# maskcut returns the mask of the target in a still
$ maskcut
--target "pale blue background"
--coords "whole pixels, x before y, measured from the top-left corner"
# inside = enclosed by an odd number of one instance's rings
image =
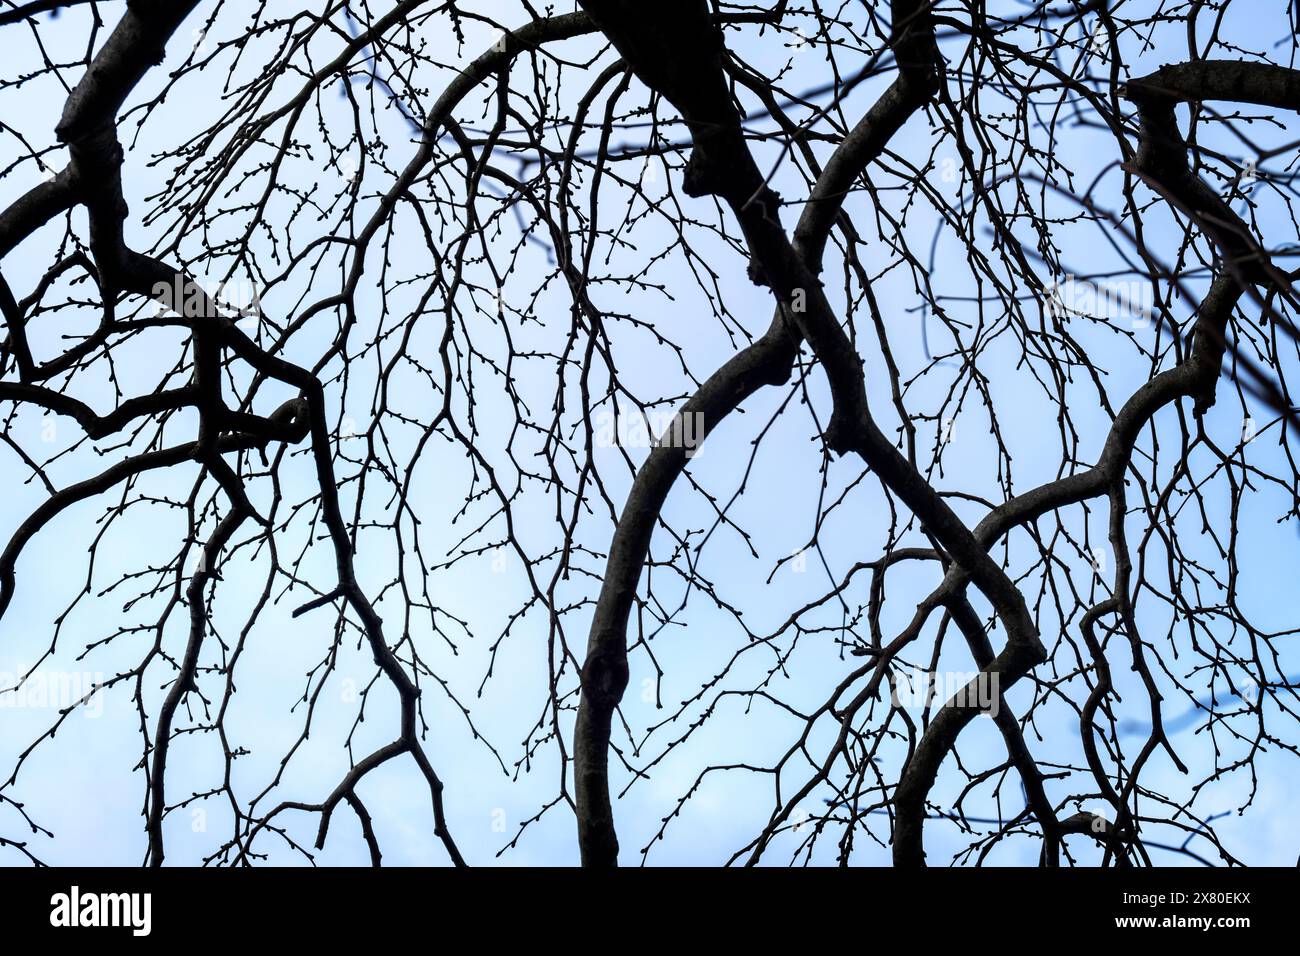
[[[515,626],[479,699],[492,642],[528,592],[516,555],[497,573],[485,553],[434,576],[434,599],[475,631],[457,638],[458,654],[427,632],[418,636],[426,658],[474,710],[476,723],[512,769],[506,773],[435,686],[425,692],[429,756],[445,781],[449,823],[468,860],[484,865],[555,792],[559,758],[547,748],[517,780],[512,767],[545,699],[546,625],[536,610]],[[136,864],[144,855],[139,729],[128,689],[108,694],[100,719],[73,718],[30,759],[11,794],[57,835],[31,844],[48,863]],[[816,517],[820,459],[807,409],[795,403],[761,446],[751,487],[732,514],[752,535],[757,561],[733,535],[716,530],[704,572],[755,632],[766,633],[829,586],[816,555],[801,576],[785,566],[765,585],[775,563],[805,545]],[[231,737],[255,753],[236,762],[235,783],[244,799],[264,787],[301,723],[284,718],[332,633],[328,611],[292,621],[288,612],[307,597],[299,590],[262,615],[241,664]],[[632,864],[704,765],[773,760],[799,732],[787,714],[730,698],[706,727],[616,804],[624,861]],[[19,593],[0,626],[0,673],[29,667],[51,643],[51,621],[86,580],[85,546],[111,495],[72,508],[31,542],[18,566]],[[649,857],[653,863],[719,863],[751,839],[771,809],[771,778],[713,774]],[[1022,369],[1015,340],[1005,335],[982,356],[1021,491],[1054,477],[1060,461],[1054,409]],[[1294,627],[1296,525],[1277,521],[1289,502],[1269,488],[1242,507],[1241,598],[1262,628]],[[636,314],[684,345],[689,370],[701,380],[741,344],[723,332],[682,261],[673,259],[656,270],[674,296],[595,285],[592,298],[605,309]],[[1229,851],[1249,863],[1293,865],[1300,847],[1289,809],[1298,797],[1295,763],[1271,751],[1256,759],[1260,775],[1251,810],[1216,821]],[[432,833],[428,796],[409,760],[373,772],[362,787],[389,864],[443,864],[447,859]],[[655,640],[670,708],[718,670],[746,640],[734,621],[694,593],[679,622]],[[129,152],[123,174],[132,209],[127,240],[145,248],[159,233],[140,221],[158,182],[145,157],[211,121],[220,71],[181,83]],[[442,561],[471,523],[447,524],[462,499],[469,468],[455,447],[436,441],[416,473],[412,503],[427,519],[423,541],[427,563]],[[139,569],[173,554],[185,526],[182,513],[155,507],[128,515],[100,545],[97,589],[108,585],[111,569]],[[292,762],[275,799],[321,800],[347,769],[340,741],[351,725],[351,708],[319,707],[312,737]],[[769,389],[715,434],[690,471],[721,502],[734,493],[754,435],[787,392]],[[116,625],[123,599],[116,592],[84,605],[65,625],[53,667],[111,673],[133,662],[152,637],[138,634],[78,662],[80,649]],[[864,492],[822,532],[835,580],[855,561],[877,558],[889,525],[884,500],[868,481]],[[937,485],[997,498],[986,415],[974,404],[959,419]],[[1116,408],[1151,372],[1117,336],[1131,332],[1149,348],[1156,333],[1122,320],[1076,331],[1102,367]],[[49,147],[65,90],[49,76],[0,91],[0,116],[39,149]],[[917,295],[901,269],[875,286],[905,380],[926,366]],[[798,706],[814,706],[858,659],[842,660],[826,634],[807,635],[779,693]],[[624,325],[614,333],[626,350],[619,372],[645,394],[681,395],[690,387],[670,353]],[[707,238],[700,248],[716,269],[730,314],[752,336],[771,319],[770,295],[747,282],[739,256]],[[573,816],[556,807],[504,859],[517,865],[576,863]],[[176,741],[168,775],[171,796],[216,785],[220,753],[211,734]],[[121,350],[124,387],[152,388],[179,353],[179,335],[158,330]],[[168,817],[168,862],[196,864],[229,830],[228,809],[210,799],[206,833],[194,831],[187,809]],[[770,39],[732,41],[757,66],[778,67],[794,57],[789,87],[809,87],[825,77],[822,54]],[[1243,45],[1269,50],[1289,26],[1282,3],[1236,4],[1223,30]],[[0,535],[5,537],[45,496],[8,449],[0,457]],[[449,68],[422,76],[428,104],[456,69],[491,42],[490,32],[471,22],[463,50],[440,21],[422,37]],[[1109,133],[1076,127],[1056,153],[1084,185],[1118,155]],[[932,568],[893,571],[882,628],[891,637],[937,580]],[[1058,707],[1028,737],[1040,760],[1081,763],[1076,721]],[[19,296],[28,294],[59,235],[47,229],[4,260],[4,273]],[[40,172],[11,133],[0,133],[0,202],[8,202],[34,184]],[[1118,261],[1092,227],[1061,227],[1058,240],[1081,272],[1106,270]],[[263,577],[231,568],[215,621],[227,636],[241,625]],[[1094,461],[1107,425],[1083,377],[1070,389],[1083,461]],[[874,410],[887,432],[897,427],[867,312],[857,312]],[[11,760],[49,723],[48,710],[0,711],[0,752]],[[549,324],[518,331],[517,348],[556,343],[569,318],[564,294],[551,287],[534,308]],[[553,543],[553,499],[538,495],[515,516],[530,554],[544,554]],[[936,248],[935,280],[949,297],[974,293],[958,241],[948,232]],[[1186,56],[1185,36],[1177,26],[1156,30],[1150,51],[1124,47],[1134,75]],[[363,863],[367,858],[354,816],[339,812],[320,864]],[[1222,447],[1235,447],[1246,412],[1225,380],[1206,427]],[[389,695],[373,698],[355,744],[358,755],[392,739],[396,704]],[[394,573],[391,540],[363,534],[358,566],[371,594]],[[1248,770],[1204,788],[1195,807],[1204,816],[1233,810],[1252,789]],[[682,480],[664,514],[678,530],[708,528],[713,512]],[[481,376],[478,415],[498,461],[505,421],[499,380]],[[637,653],[623,713],[641,729],[667,715],[641,699],[652,665]],[[40,67],[39,53],[25,27],[6,27],[6,79]],[[514,308],[525,308],[548,254],[532,245],[503,295]],[[331,703],[371,676],[368,657],[350,645],[324,695]],[[1173,737],[1195,780],[1212,764],[1211,746],[1192,720]],[[403,116],[390,107],[380,119],[390,166],[400,168],[413,150]],[[961,738],[967,767],[1002,759],[1001,742],[982,721]],[[890,149],[920,166],[935,138],[923,115],[897,135]],[[945,365],[911,389],[909,407],[935,414],[955,371]],[[888,260],[865,197],[850,204],[872,270]],[[51,54],[72,61],[86,42],[85,13],[65,12]],[[1112,660],[1125,719],[1142,721],[1145,705],[1122,652]],[[965,804],[972,817],[1015,813],[1024,804],[1014,778],[996,801],[985,791]],[[548,406],[554,379],[539,367],[518,369],[515,382],[540,415]],[[941,865],[966,844],[952,824],[936,820],[927,827],[930,860]],[[1297,238],[1276,196],[1261,206],[1260,229],[1274,247]],[[427,271],[418,230],[393,248],[396,274]],[[1177,237],[1159,208],[1147,213],[1148,241],[1168,262]],[[141,487],[183,498],[196,474],[190,465],[152,478]],[[920,207],[909,216],[906,236],[918,256],[929,250],[935,215]],[[319,149],[315,159],[289,165],[286,176],[304,189],[332,175]],[[1144,782],[1182,794],[1187,787],[1166,757],[1154,757]],[[890,82],[889,74],[862,84],[843,106],[852,122]],[[326,323],[296,339],[291,358],[309,365],[332,331]],[[991,863],[1034,863],[1039,843],[1024,838],[1002,844]],[[40,452],[41,418],[28,411],[11,420],[14,440]],[[1280,462],[1276,426],[1250,446],[1250,460],[1266,470]],[[429,414],[433,397],[413,379],[396,404],[415,417]],[[665,224],[651,220],[635,235],[644,258],[672,240]],[[104,466],[83,454],[50,472],[65,485]],[[608,492],[619,502],[629,483],[612,450],[603,450]],[[301,456],[284,468],[290,495],[310,489],[310,471]],[[332,582],[331,556],[319,546],[306,566],[318,587]],[[229,3],[208,41],[238,33],[246,17]],[[961,786],[950,759],[932,798],[945,806]],[[828,501],[860,473],[855,462],[833,464]],[[855,863],[884,863],[889,851],[859,834]],[[374,251],[357,308],[378,312]],[[952,200],[961,187],[942,178],[943,144],[926,181]],[[315,837],[315,816],[282,816],[303,844]],[[341,123],[351,122],[347,104],[332,87],[320,104]],[[589,608],[566,617],[568,639],[581,649]],[[155,664],[144,683],[155,709],[169,675]],[[23,839],[21,820],[0,804],[0,836]],[[257,844],[276,863],[302,862],[272,837]],[[330,388],[342,412],[364,423],[366,398],[344,398]],[[1288,129],[1257,132],[1270,144],[1296,139],[1294,118],[1278,118]],[[1086,518],[1093,542],[1104,542],[1105,509],[1098,505]],[[835,302],[842,304],[838,257],[831,251],[826,278]],[[609,533],[594,521],[584,526],[583,544],[601,550]],[[829,404],[817,370],[808,387],[823,422]],[[1272,709],[1270,724],[1283,739],[1295,739],[1293,719]],[[927,326],[931,350],[948,350],[952,338],[933,320]],[[770,849],[767,862],[786,863],[795,840],[786,834]],[[789,200],[803,194],[797,177],[785,168],[776,183]],[[935,421],[918,422],[923,461],[933,452]],[[1090,586],[1083,560],[1061,550],[1079,588]],[[1189,522],[1185,547],[1208,560],[1212,553]],[[411,348],[432,359],[434,318]],[[526,18],[517,4],[488,4],[509,24]],[[103,382],[80,395],[104,410],[111,398]],[[184,644],[183,622],[176,616],[166,642],[173,654]],[[263,302],[277,319],[294,304],[284,293]],[[1282,670],[1300,673],[1300,660],[1284,637]],[[687,213],[708,218],[711,204],[677,196]],[[161,69],[144,80],[132,103],[160,89]],[[953,506],[973,525],[984,509],[956,498]],[[833,862],[836,835],[818,843],[816,862]],[[373,370],[358,367],[352,393],[364,397]],[[770,667],[770,655],[747,654],[749,676]],[[947,653],[940,667],[969,671],[969,658]],[[1171,699],[1165,713],[1171,721],[1190,710],[1186,699]],[[392,601],[379,605],[391,632],[401,627]],[[1118,209],[1115,170],[1099,194]],[[391,315],[414,302],[410,290],[388,300]],[[602,205],[602,223],[621,220],[623,204]],[[515,219],[507,215],[498,244],[517,240]],[[178,32],[179,46],[208,12],[207,5]],[[1086,839],[1070,843],[1085,863],[1097,855]],[[51,355],[68,323],[37,343]],[[566,595],[595,594],[595,585],[575,579]],[[168,431],[174,442],[189,439],[187,418]],[[577,60],[594,45],[578,40],[564,49]],[[480,119],[477,92],[458,116]],[[370,169],[366,183],[383,189],[391,179]],[[1151,830],[1153,841],[1182,842],[1172,831]],[[0,847],[0,863],[22,864],[20,854]],[[283,222],[284,200],[275,201],[266,219]],[[270,102],[277,104],[302,81],[293,77]],[[1265,166],[1279,170],[1295,159],[1294,149]],[[970,317],[970,303],[950,302],[951,315]],[[1150,611],[1151,635],[1158,642],[1164,620]],[[815,753],[829,738],[824,725],[811,737]],[[1185,657],[1168,665],[1184,676],[1193,663]],[[484,341],[500,344],[484,313]],[[501,540],[498,524],[476,544]],[[1188,862],[1153,849],[1159,863]],[[1023,537],[1012,553],[1033,559]],[[110,24],[122,5],[103,4]],[[1168,459],[1174,430],[1160,444]],[[283,396],[267,390],[267,410]],[[1055,800],[1076,791],[1053,786]]]

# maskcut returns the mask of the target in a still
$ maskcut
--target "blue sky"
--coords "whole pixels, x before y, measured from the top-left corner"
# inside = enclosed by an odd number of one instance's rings
[[[429,757],[445,781],[449,823],[469,861],[484,865],[555,793],[560,764],[553,744],[539,749],[525,774],[513,772],[546,699],[548,636],[543,613],[524,614],[493,655],[493,644],[529,594],[520,556],[487,551],[430,574],[434,604],[469,625],[472,638],[448,623],[456,648],[419,623],[411,635],[510,769],[470,732],[458,706],[432,686],[425,692]],[[803,573],[775,565],[805,546],[818,515],[821,461],[812,411],[824,422],[830,406],[820,371],[808,377],[809,406],[795,400],[758,445],[752,476],[730,516],[753,536],[747,544],[725,527],[712,534],[699,567],[755,633],[767,633],[830,586],[812,554]],[[135,864],[144,856],[139,726],[128,688],[106,693],[100,717],[75,715],[31,756],[10,795],[57,835],[32,844],[47,862]],[[700,380],[770,322],[771,297],[746,279],[742,259],[717,238],[699,237],[699,260],[712,266],[734,327],[729,335],[682,255],[650,261],[675,238],[669,219],[640,203],[640,218],[591,294],[601,309],[638,317],[683,348],[689,375]],[[268,784],[302,727],[301,710],[287,717],[333,637],[329,612],[289,616],[308,595],[299,589],[259,614],[239,666],[227,733],[252,752],[234,763],[233,784],[245,801]],[[796,739],[801,726],[779,709],[724,696],[711,719],[616,802],[624,863],[634,863],[705,766],[772,762]],[[86,547],[112,495],[74,507],[32,541],[18,566],[19,594],[0,625],[0,673],[23,673],[50,647],[54,618],[87,580]],[[661,593],[687,602],[652,644],[665,673],[662,711],[643,692],[655,666],[637,651],[623,714],[640,735],[727,664],[748,639],[733,617],[674,582]],[[772,810],[772,780],[743,772],[711,773],[650,855],[649,863],[716,864],[747,843]],[[1007,333],[980,356],[1019,492],[1056,476],[1062,459],[1055,414]],[[1295,520],[1278,523],[1289,502],[1264,486],[1241,509],[1240,600],[1262,629],[1294,627]],[[267,802],[322,799],[345,772],[356,690],[372,680],[370,656],[345,639],[307,740]],[[922,323],[932,355],[952,349],[952,334],[920,313],[913,278],[894,261],[866,196],[849,201],[896,360],[906,381],[928,368]],[[162,227],[142,220],[160,180],[145,157],[212,121],[221,71],[185,79],[145,126],[125,163],[129,241],[148,247]],[[1273,750],[1257,757],[1258,787],[1249,812],[1215,821],[1228,850],[1249,863],[1293,865],[1300,850],[1286,811],[1298,795],[1294,759]],[[436,438],[413,472],[412,495],[426,567],[445,562],[487,510],[456,518],[472,472],[462,450]],[[390,864],[443,864],[424,788],[408,760],[372,772],[361,788]],[[120,623],[148,617],[116,591],[82,604],[64,625],[48,669],[112,674],[133,664],[153,637],[138,633],[81,655]],[[105,534],[94,570],[95,589],[173,556],[186,531],[183,511],[157,506],[132,509]],[[518,352],[560,348],[570,311],[560,282],[533,293],[549,268],[545,249],[530,243],[501,292],[508,307],[541,320],[510,323]],[[716,431],[689,469],[692,480],[722,502],[737,490],[756,435],[790,393],[769,388]],[[389,275],[412,280],[380,296],[373,283],[383,261],[373,252],[356,306],[363,323],[401,324],[413,312],[429,259],[413,216],[399,210]],[[1155,348],[1158,331],[1124,316],[1070,327],[1099,368],[1115,408],[1151,373],[1135,346]],[[868,479],[820,531],[832,579],[883,548],[891,521],[887,500]],[[937,486],[1000,501],[988,417],[976,403],[957,416]],[[673,352],[629,322],[613,323],[624,385],[646,396],[683,396],[692,385]],[[804,635],[776,687],[793,708],[815,707],[859,659],[842,657],[826,632]],[[1102,175],[1100,194],[1118,209],[1117,149],[1108,131],[1062,124],[1055,154],[1082,184]],[[0,115],[38,148],[54,144],[52,123],[65,93],[51,76],[0,91]],[[211,799],[167,817],[168,861],[198,863],[230,829],[229,809]],[[561,807],[548,812],[503,859],[516,865],[576,863],[572,815]],[[957,235],[941,233],[929,274],[955,319],[973,321],[977,291]],[[1189,779],[1158,754],[1143,780],[1180,798],[1213,766],[1214,748],[1195,720],[1173,737]],[[128,388],[152,389],[180,353],[180,336],[162,329],[123,345],[117,376]],[[926,182],[951,202],[970,187],[944,177],[953,146],[917,115],[890,146],[917,167],[935,150]],[[266,564],[242,557],[226,569],[213,624],[224,637],[239,631],[265,581]],[[220,782],[220,752],[212,734],[189,734],[172,747],[169,793],[208,789]],[[756,67],[790,64],[789,87],[811,86],[826,75],[820,52],[750,35],[735,46]],[[481,368],[475,408],[486,455],[507,470],[511,419],[500,381]],[[907,392],[928,462],[957,367],[933,366]],[[1076,714],[1065,706],[1046,708],[1027,738],[1040,760],[1081,765]],[[423,38],[447,68],[420,76],[427,104],[454,71],[492,42],[488,31],[471,23],[461,50],[441,19]],[[519,538],[544,578],[554,540],[554,498],[532,491],[515,513]],[[1082,462],[1094,461],[1109,423],[1091,382],[1081,375],[1067,389]],[[892,637],[939,578],[932,567],[892,571],[881,628]],[[1053,236],[1080,274],[1122,266],[1094,224],[1073,223]],[[4,453],[0,535],[7,535],[45,496],[17,458]],[[866,309],[854,304],[873,409],[887,434],[898,426]],[[1268,51],[1289,22],[1280,3],[1266,18],[1234,6],[1222,29],[1243,47]],[[392,535],[375,529],[360,534],[358,569],[372,598],[397,570]],[[51,721],[48,708],[9,708],[0,715],[0,755],[12,761]],[[301,271],[262,300],[268,316],[281,316],[338,285],[328,268],[316,277]],[[47,228],[4,260],[5,277],[25,296],[60,235]],[[0,137],[0,202],[10,202],[41,175],[10,132]],[[1149,49],[1123,48],[1130,76],[1186,56],[1186,36],[1170,24],[1154,30]],[[378,688],[353,739],[359,755],[395,735],[396,697]],[[521,360],[512,371],[514,386],[543,420],[555,389],[554,366]],[[714,506],[682,480],[667,503],[664,520],[677,529],[709,529]],[[284,178],[297,188],[343,189],[341,172],[317,151],[287,161]],[[366,428],[374,362],[357,364],[347,391],[329,386],[338,414]],[[1239,402],[1225,380],[1206,430],[1232,448],[1246,416],[1271,418]],[[1204,787],[1195,800],[1202,817],[1235,810],[1252,790],[1249,770]],[[340,812],[319,864],[362,863],[367,858],[354,817]],[[410,369],[396,377],[395,407],[419,422],[440,399]],[[961,739],[967,767],[1001,761],[1003,746],[988,721],[976,721]],[[378,122],[390,167],[400,168],[414,149],[404,117],[390,107]],[[1267,193],[1258,206],[1259,228],[1273,247],[1297,239],[1284,202]],[[1014,777],[996,794],[986,788],[966,799],[972,817],[1016,813],[1024,804]],[[73,436],[70,422],[42,445],[42,417],[27,410],[7,425],[16,442],[48,452]],[[1113,660],[1121,720],[1142,721],[1145,702],[1122,654]],[[937,215],[920,204],[898,233],[916,254],[929,254]],[[198,470],[187,465],[146,479],[141,488],[170,499],[186,496]],[[309,365],[335,331],[327,315],[294,339],[290,357]],[[945,863],[968,842],[948,822],[927,826],[930,862]],[[1165,211],[1147,211],[1147,242],[1172,260],[1179,236]],[[769,651],[745,650],[726,686],[749,687],[772,665]],[[1178,516],[1188,555],[1209,560],[1214,548],[1191,507]],[[620,502],[631,480],[617,449],[598,449],[608,493]],[[1071,532],[1105,542],[1105,508],[1068,509]],[[39,52],[9,27],[7,76],[39,66]],[[1249,445],[1250,462],[1266,470],[1283,462],[1276,425]],[[1167,665],[1203,696],[1225,688],[1189,674],[1198,662],[1184,642]],[[287,502],[311,494],[311,471],[301,456],[282,469]],[[1084,558],[1063,545],[1055,552],[1079,590],[1099,587]],[[655,732],[633,763],[649,763],[701,710],[693,706],[685,720]],[[1038,841],[1023,837],[1000,846],[990,863],[1035,863]],[[888,74],[862,84],[841,106],[854,120],[890,82]],[[418,316],[410,349],[433,361],[439,316]],[[1167,621],[1158,601],[1140,603],[1140,628],[1159,649]],[[827,502],[857,480],[862,468],[849,459],[829,465]],[[72,10],[57,25],[68,59],[85,41],[84,17]],[[577,536],[591,550],[607,547],[610,523],[597,507]],[[50,472],[66,484],[103,465],[83,450]],[[504,348],[501,327],[482,311],[473,344],[494,355]],[[318,101],[327,123],[351,123],[349,103],[332,86]],[[315,546],[303,570],[320,588],[331,584],[332,556]],[[932,797],[941,806],[956,798],[964,781],[949,760]],[[581,649],[591,608],[579,605],[563,618],[568,641]],[[222,264],[202,257],[204,237],[187,236],[180,250],[214,277]],[[854,863],[887,863],[889,850],[859,835]],[[171,674],[155,665],[143,685],[154,713]],[[804,193],[799,176],[783,162],[775,183],[790,202]],[[282,842],[262,837],[257,848],[276,863],[302,863]],[[828,251],[828,294],[844,308],[840,257]],[[1037,556],[1026,536],[1012,536],[1011,554],[1024,574]],[[593,578],[577,575],[560,590],[568,601],[595,595]],[[400,607],[391,597],[378,604],[391,638],[404,627]],[[1166,408],[1156,427],[1169,460],[1178,419]],[[948,641],[938,669],[967,672],[972,663]],[[624,199],[608,192],[599,207],[602,223],[623,219]],[[684,211],[707,222],[718,218],[711,203],[676,196]],[[286,816],[295,840],[311,843],[316,817]],[[1292,116],[1259,135],[1274,144],[1296,138]],[[1206,491],[1222,531],[1228,498],[1221,482]],[[1300,674],[1300,657],[1282,637],[1278,671]],[[271,229],[285,220],[291,198],[277,195],[264,216]],[[775,842],[766,860],[787,862],[798,836],[788,833]],[[871,172],[878,183],[906,181],[892,157]],[[112,398],[106,379],[78,394],[103,409]],[[242,28],[235,13],[218,17],[209,44]],[[417,432],[394,424],[390,444],[409,455]],[[0,804],[0,836],[19,836],[21,820]],[[952,506],[973,526],[985,507],[957,497]],[[1234,142],[1207,128],[1199,141],[1233,155]],[[525,19],[517,4],[488,4],[509,24]],[[490,522],[470,550],[501,540],[500,522]],[[650,277],[669,293],[614,281],[629,274]],[[519,240],[514,217],[504,217],[495,244]],[[1273,711],[1274,733],[1292,740],[1292,717]],[[810,751],[826,747],[832,728],[821,723],[810,736]],[[285,533],[286,554],[306,540],[302,521]],[[834,862],[834,839],[819,842],[813,861]],[[165,638],[173,654],[185,639],[177,618]],[[180,417],[167,434],[184,441],[194,421]],[[362,181],[384,189],[392,178],[371,167]],[[147,77],[133,103],[157,91],[162,74]],[[483,99],[476,93],[459,115],[472,124]],[[1192,703],[1171,697],[1165,717],[1181,717]],[[575,61],[594,48],[585,39],[564,47]],[[275,105],[302,81],[291,77],[268,100]],[[296,222],[291,244],[324,227]],[[71,331],[93,314],[81,308],[63,319]],[[1087,862],[1097,854],[1081,839],[1070,846]],[[666,558],[672,541],[660,533],[653,555]],[[990,82],[986,113],[1005,105]],[[258,506],[270,502],[264,482],[250,492]],[[53,322],[39,347],[60,348]],[[1061,625],[1044,609],[1044,640]],[[759,163],[776,163],[775,147],[762,145]],[[1018,711],[1029,699],[1023,686],[1009,700]],[[1172,316],[1185,322],[1190,305],[1175,301]],[[1151,839],[1179,843],[1170,831],[1151,830]],[[925,664],[929,643],[906,658]],[[1038,574],[1024,584],[1034,607]],[[0,864],[23,859],[0,847]],[[895,213],[903,195],[883,193]],[[343,486],[346,514],[356,486]],[[1295,149],[1269,164],[1283,169]],[[384,514],[382,494],[366,504]],[[1058,801],[1076,789],[1049,789]]]

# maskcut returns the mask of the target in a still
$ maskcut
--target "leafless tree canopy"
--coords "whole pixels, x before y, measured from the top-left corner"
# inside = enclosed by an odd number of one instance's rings
[[[716,862],[763,862],[995,862],[1029,850],[1042,865],[1149,865],[1170,847],[1214,864],[1239,862],[1214,823],[1224,789],[1249,814],[1265,760],[1296,752],[1295,595],[1277,592],[1294,560],[1300,481],[1291,446],[1296,345],[1297,7],[1282,0],[870,0],[749,5],[700,0],[580,0],[571,10],[520,0],[248,0],[2,0],[0,93],[0,423],[8,497],[0,524],[0,641],[32,648],[0,691],[13,697],[49,667],[101,670],[104,678],[50,718],[0,775],[0,854],[39,863],[56,836],[43,822],[35,760],[68,742],[56,734],[96,701],[135,735],[148,863],[248,864],[358,838],[377,865],[386,847],[369,781],[397,764],[429,794],[435,834],[451,863],[484,863],[558,824],[587,865],[670,859],[675,836],[712,785],[737,786],[751,831]],[[493,843],[462,813],[482,783],[451,756],[455,739],[543,797]],[[195,806],[214,814],[200,856],[170,852]],[[652,825],[620,809],[665,776]],[[326,738],[341,764],[326,783],[308,774]],[[289,678],[267,676],[278,654],[315,662]],[[943,691],[915,700],[919,676]]]

